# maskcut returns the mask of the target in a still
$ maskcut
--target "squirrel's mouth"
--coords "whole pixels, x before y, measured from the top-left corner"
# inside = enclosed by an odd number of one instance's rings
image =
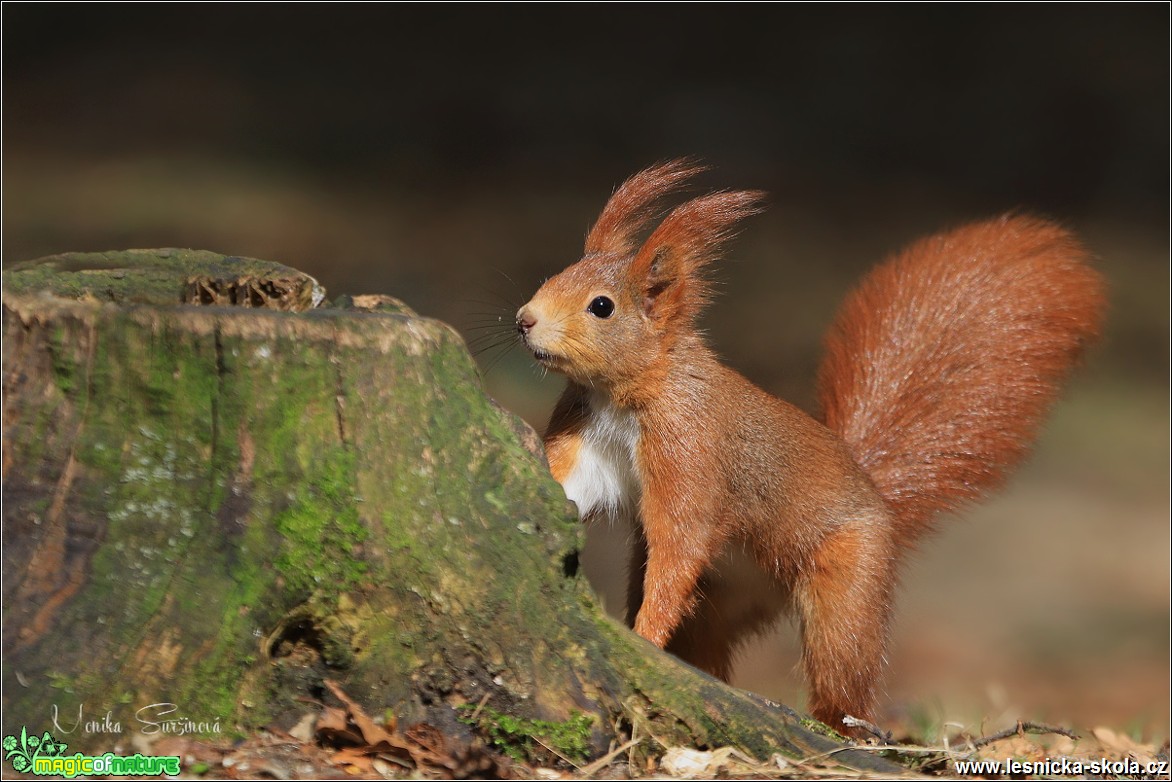
[[[544,365],[551,365],[557,362],[560,357],[540,349],[531,347],[530,349],[535,359],[540,363]]]
[[[537,347],[525,340],[525,344],[537,362],[548,369],[553,369],[562,361],[562,357]]]
[[[555,369],[564,362],[564,358],[557,354],[550,352],[535,345],[528,334],[522,333],[521,340],[524,345],[530,352],[538,363],[547,369]]]

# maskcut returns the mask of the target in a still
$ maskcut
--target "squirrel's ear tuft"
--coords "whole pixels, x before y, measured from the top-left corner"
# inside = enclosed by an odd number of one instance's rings
[[[703,267],[718,257],[722,247],[734,234],[735,225],[744,218],[760,212],[764,194],[758,191],[734,191],[713,193],[687,202],[675,208],[652,233],[633,259],[628,272],[630,283],[641,290],[644,309],[655,318],[694,318],[709,298],[710,285],[703,275]]]
[[[677,191],[690,179],[706,169],[696,161],[688,157],[661,163],[636,174],[628,179],[615,191],[602,211],[588,235],[585,244],[585,254],[601,253],[630,254],[637,245],[636,235],[657,217],[657,205],[662,198]]]

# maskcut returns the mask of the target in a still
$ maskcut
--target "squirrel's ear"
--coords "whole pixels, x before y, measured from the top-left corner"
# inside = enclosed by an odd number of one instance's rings
[[[613,194],[597,219],[585,242],[585,254],[602,253],[629,255],[636,248],[636,235],[657,216],[657,203],[664,197],[678,190],[690,179],[706,168],[691,159],[683,158],[658,164],[634,175],[623,183]]]
[[[733,236],[736,223],[746,217],[761,211],[760,204],[764,194],[756,191],[717,192],[689,201],[675,208],[652,233],[631,262],[628,273],[629,282],[639,290],[646,313],[658,319],[684,317],[690,319],[696,316],[709,297],[710,285],[702,274],[703,268],[717,257],[724,243]]]

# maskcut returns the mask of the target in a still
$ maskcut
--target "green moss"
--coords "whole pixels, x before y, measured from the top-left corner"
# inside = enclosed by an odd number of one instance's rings
[[[270,705],[266,698],[253,698],[241,682],[240,658],[221,653],[207,656],[196,665],[191,674],[192,686],[185,688],[180,700],[186,712],[198,723],[218,723],[221,730],[236,724],[237,720],[253,724],[262,724],[271,719]],[[228,648],[222,648],[222,652],[228,652]],[[215,737],[212,733],[206,737]],[[237,714],[243,711],[247,714]]]
[[[329,585],[331,590],[343,590],[360,582],[367,572],[367,564],[357,557],[369,533],[359,516],[353,489],[355,468],[353,455],[340,447],[321,455],[314,465],[314,471],[293,495],[292,504],[274,518],[274,525],[283,538],[283,549],[274,562],[293,588],[310,592],[322,585]]]
[[[49,349],[53,372],[57,387],[67,396],[76,389],[77,382],[78,366],[74,359],[70,343],[73,338],[66,330],[64,326],[58,325],[52,331],[49,338]]]
[[[830,727],[819,721],[812,718],[804,718],[800,720],[800,724],[812,732],[839,741],[846,741],[847,739]]]
[[[461,715],[460,721],[475,726],[497,750],[518,761],[529,762],[548,759],[548,750],[563,758],[576,762],[586,761],[590,750],[590,736],[594,720],[590,715],[575,712],[564,722],[522,718],[502,713],[487,707],[482,707],[476,715]],[[475,711],[477,707],[473,704],[464,704],[460,710]]]
[[[49,687],[58,690],[71,693],[74,691],[73,678],[56,671],[48,671],[47,678]]]

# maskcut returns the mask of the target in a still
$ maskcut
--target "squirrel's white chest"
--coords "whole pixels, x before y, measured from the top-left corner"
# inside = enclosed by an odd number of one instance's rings
[[[596,397],[590,400],[590,415],[582,434],[582,440],[574,466],[563,483],[564,492],[577,506],[581,519],[595,513],[602,513],[613,519],[621,517],[634,517],[641,494],[641,483],[636,466],[636,455],[640,435],[639,424],[633,413],[614,407],[606,398]]]

